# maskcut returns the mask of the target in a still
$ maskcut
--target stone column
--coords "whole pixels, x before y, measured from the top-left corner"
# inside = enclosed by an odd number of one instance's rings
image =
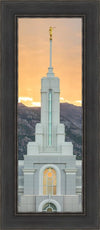
[[[25,169],[23,170],[24,174],[24,195],[34,195],[34,174],[36,170],[37,169]]]
[[[68,195],[75,195],[76,193],[76,173],[77,169],[66,169],[64,170],[66,174],[66,183],[65,194]]]

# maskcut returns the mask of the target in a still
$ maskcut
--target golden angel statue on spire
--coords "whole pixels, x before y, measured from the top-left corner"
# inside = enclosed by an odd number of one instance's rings
[[[49,31],[50,36],[50,40],[52,40],[52,33],[53,27],[50,26]]]
[[[50,40],[52,40],[52,32],[54,28],[57,28],[55,27],[50,26],[49,28]]]

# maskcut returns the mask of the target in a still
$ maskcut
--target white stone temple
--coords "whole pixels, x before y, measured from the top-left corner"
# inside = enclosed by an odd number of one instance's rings
[[[76,160],[76,156],[73,153],[73,146],[72,142],[65,142],[65,129],[64,125],[60,123],[60,104],[59,100],[60,96],[60,83],[59,78],[54,76],[52,65],[52,26],[49,30],[50,36],[50,67],[49,65],[47,76],[41,79],[41,123],[36,124],[35,135],[35,142],[29,142],[27,146],[27,155],[24,155],[24,160],[18,162],[18,212],[82,212],[82,163],[80,160]]]

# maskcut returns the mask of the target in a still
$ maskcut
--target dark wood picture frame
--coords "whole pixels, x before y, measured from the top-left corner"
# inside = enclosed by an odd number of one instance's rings
[[[29,1],[2,1],[1,4],[2,26],[2,40],[1,44],[2,56],[2,67],[1,90],[2,93],[1,98],[2,111],[1,122],[1,185],[1,228],[4,229],[65,229],[99,229],[99,185],[98,181],[99,177],[99,107],[99,93],[98,89],[99,81],[99,54],[98,50],[99,38],[99,2],[95,0],[75,1],[77,0],[69,1]],[[56,214],[20,214],[16,213],[16,196],[15,198],[16,190],[16,161],[17,139],[17,61],[17,50],[16,21],[18,15],[23,17],[27,16],[32,17],[83,17],[83,125],[83,167],[84,174],[83,178],[84,208],[83,213],[71,214],[66,213]]]

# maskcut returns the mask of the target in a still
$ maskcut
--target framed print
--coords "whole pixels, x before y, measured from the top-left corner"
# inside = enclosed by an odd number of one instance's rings
[[[99,119],[98,115],[99,107],[99,97],[98,86],[99,82],[98,69],[98,1],[34,1],[30,2],[26,1],[3,1],[1,5],[2,9],[2,74],[1,82],[2,88],[2,175],[1,179],[2,185],[2,194],[1,198],[2,204],[2,229],[61,229],[99,229],[99,214],[98,200],[99,196],[98,179],[99,129]]]
[[[17,33],[18,41],[17,45],[18,49],[18,100],[17,119],[18,153],[17,169],[18,173],[17,196],[17,208],[18,212],[46,212],[65,212],[70,213],[83,212],[83,198],[82,177],[83,173],[82,166],[82,108],[81,104],[82,100],[82,23],[82,18],[41,18],[17,17]],[[61,75],[60,79],[56,77],[52,66],[56,66],[53,68]],[[46,68],[49,70],[46,76],[41,78]],[[48,58],[49,60],[49,68],[45,67],[48,65]],[[67,60],[67,67],[65,69],[66,63]],[[72,41],[71,39],[72,33],[73,34]],[[40,95],[40,88],[41,90],[41,98]],[[69,67],[68,66],[73,66],[73,68]]]

